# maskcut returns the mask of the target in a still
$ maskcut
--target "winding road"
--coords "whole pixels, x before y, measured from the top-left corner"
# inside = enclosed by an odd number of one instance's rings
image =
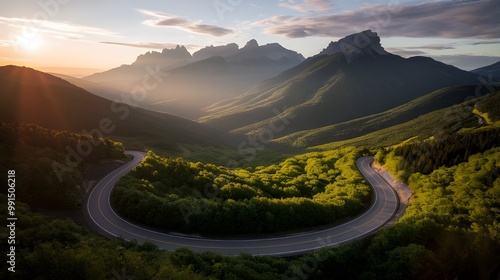
[[[143,228],[126,221],[115,213],[110,204],[110,194],[116,182],[144,159],[144,153],[129,151],[126,152],[134,157],[132,161],[116,169],[98,183],[88,196],[86,206],[85,215],[94,230],[107,237],[120,237],[126,240],[136,240],[140,243],[147,241],[155,243],[160,249],[173,250],[183,247],[188,248],[196,252],[212,251],[225,255],[238,255],[245,253],[256,255],[277,255],[282,256],[297,255],[327,247],[332,247],[368,236],[378,230],[393,217],[399,206],[399,199],[395,192],[387,182],[370,167],[374,157],[363,157],[357,160],[357,167],[373,188],[374,192],[373,204],[367,211],[350,221],[331,228],[317,231],[306,232],[279,237],[251,239],[211,239],[187,235],[162,233]]]

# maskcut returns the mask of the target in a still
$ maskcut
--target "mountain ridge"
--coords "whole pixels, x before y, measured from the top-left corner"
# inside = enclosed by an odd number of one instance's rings
[[[478,80],[476,75],[426,57],[403,58],[386,52],[380,44],[380,39],[375,33],[370,31],[372,38],[370,44],[366,44],[351,55],[335,50],[341,43],[351,42],[356,34],[350,35],[336,43],[330,43],[332,54],[325,51],[282,73],[257,85],[242,95],[209,107],[207,115],[198,119],[198,121],[238,134],[258,135],[274,122],[288,115],[297,115],[295,120],[275,136],[280,137],[303,130],[314,129],[382,112],[444,87],[477,84]],[[276,116],[272,110],[277,108],[284,109],[281,116]]]
[[[194,62],[216,56],[221,56],[230,61],[235,61],[242,57],[249,59],[257,59],[263,57],[267,57],[273,60],[278,61],[285,57],[289,57],[291,61],[297,61],[301,62],[305,59],[301,54],[283,47],[278,43],[273,43],[260,46],[255,39],[251,39],[242,49],[237,44],[231,43],[224,46],[207,46],[197,51],[192,54],[187,50],[185,46],[179,45],[171,49],[164,48],[161,52],[155,51],[149,51],[138,56],[134,62],[129,65],[124,64],[119,67],[84,77],[85,79],[97,82],[107,80],[99,76],[105,76],[111,72],[116,72],[124,68],[133,67],[142,67],[153,64],[160,64],[163,70],[179,67]]]
[[[219,137],[222,132],[176,116],[150,111],[132,106],[133,98],[126,105],[126,98],[120,102],[114,102],[95,95],[60,78],[29,68],[10,65],[0,67],[0,120],[12,123],[32,123],[50,129],[75,132],[80,133],[85,132],[112,136],[133,137],[140,135],[164,139],[165,145],[175,149],[179,143],[224,145],[225,141]]]
[[[185,47],[178,46],[174,49],[157,52],[148,52],[138,57],[135,62],[130,65],[125,65],[100,73],[96,73],[83,79],[104,84],[117,90],[117,94],[130,91],[143,83],[144,76],[148,74],[149,69],[153,68],[161,77],[160,82],[154,87],[149,88],[145,99],[137,105],[150,110],[165,112],[190,119],[195,119],[203,115],[203,108],[222,100],[236,96],[257,83],[281,72],[302,62],[305,58],[296,52],[287,49],[276,43],[259,46],[256,40],[250,40],[245,47],[239,48],[236,44],[214,47],[206,47],[191,55]],[[102,92],[97,88],[96,94],[114,99],[109,93],[111,91]]]
[[[360,55],[369,55],[373,56],[378,55],[385,55],[390,54],[381,45],[381,40],[377,33],[370,30],[364,30],[364,31],[357,33],[349,35],[337,41],[333,41],[324,49],[318,54],[311,57],[312,58],[325,55],[331,55],[341,53],[348,57],[353,58]]]

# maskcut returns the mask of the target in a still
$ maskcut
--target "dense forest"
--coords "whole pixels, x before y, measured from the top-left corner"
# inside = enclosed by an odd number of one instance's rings
[[[120,240],[106,240],[91,233],[86,229],[69,221],[48,218],[32,212],[23,204],[17,205],[19,214],[18,239],[23,240],[18,258],[17,271],[10,279],[33,279],[32,274],[41,279],[270,279],[496,279],[500,273],[500,231],[499,210],[500,180],[497,175],[500,164],[500,149],[496,148],[472,156],[465,162],[453,167],[442,167],[428,175],[418,174],[410,176],[409,183],[415,196],[405,215],[395,225],[384,229],[371,238],[362,241],[293,258],[240,256],[229,257],[211,253],[197,254],[185,249],[169,252],[157,249],[150,243],[139,244]],[[7,270],[2,268],[0,275],[1,279],[7,279]],[[7,243],[2,236],[1,245],[4,251]],[[6,210],[2,208],[0,218],[5,219]],[[6,236],[4,227],[1,235]],[[7,199],[2,194],[0,199]]]
[[[500,133],[500,128],[494,128],[486,127],[470,131],[437,137],[423,141],[401,145],[393,149],[383,150],[379,150],[375,158],[379,162],[384,163],[389,170],[403,180],[406,181],[410,175],[416,172],[427,174],[442,166],[450,167],[466,161],[470,155],[485,151],[499,145]]]
[[[121,159],[125,157],[123,146],[119,143],[106,139],[93,136],[73,133],[65,131],[57,131],[30,124],[12,124],[0,122],[0,170],[1,174],[7,174],[7,170],[15,170],[17,174],[17,189],[16,193],[17,199],[28,203],[33,206],[48,208],[75,208],[85,193],[82,178],[82,171],[89,165],[98,163],[102,160]],[[3,194],[8,190],[2,189]]]
[[[452,167],[441,167],[426,175],[416,172],[408,178],[410,188],[418,195],[412,200],[412,206],[402,219],[428,219],[435,220],[452,228],[458,228],[487,236],[500,242],[500,148],[495,148],[482,153],[476,154],[469,157],[468,161]]]
[[[361,154],[361,149],[347,148],[328,152],[305,154],[289,158],[279,164],[267,166],[258,166],[254,170],[242,169],[234,169],[208,164],[188,162],[180,158],[162,158],[149,151],[143,162],[117,184],[112,195],[112,201],[118,212],[124,216],[133,220],[163,229],[206,234],[231,234],[266,233],[328,224],[358,214],[366,208],[371,198],[371,190],[356,167],[355,161]]]

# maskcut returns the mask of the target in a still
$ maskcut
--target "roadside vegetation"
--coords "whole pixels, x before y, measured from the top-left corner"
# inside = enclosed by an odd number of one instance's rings
[[[404,217],[393,226],[384,229],[371,238],[362,241],[293,258],[240,256],[229,257],[211,253],[198,254],[186,249],[179,249],[174,252],[159,250],[151,243],[138,244],[117,239],[107,240],[70,221],[50,218],[29,211],[29,207],[21,202],[17,206],[19,224],[17,228],[18,239],[23,241],[19,246],[17,271],[13,278],[5,268],[0,273],[1,279],[33,279],[32,274],[42,279],[113,279],[129,277],[136,279],[456,279],[495,279],[500,271],[499,207],[500,181],[497,174],[500,163],[500,148],[495,148],[472,156],[467,161],[456,166],[440,168],[427,175],[417,173],[409,178],[409,184],[415,196]],[[6,251],[7,241],[2,236],[1,249]],[[1,213],[7,213],[3,203]],[[5,214],[1,214],[0,218],[6,219]],[[6,199],[5,195],[0,195],[0,199]],[[6,228],[1,233],[6,236]]]
[[[407,181],[409,176],[415,173],[429,174],[433,171],[443,166],[450,167],[458,164],[467,161],[471,155],[499,146],[500,132],[500,128],[488,127],[470,130],[449,135],[444,135],[423,141],[405,144],[392,149],[380,149],[376,156],[376,160],[384,164],[392,174],[396,175],[400,180]]]
[[[261,233],[277,232],[329,224],[344,218],[355,216],[367,207],[371,198],[371,190],[355,166],[356,159],[361,155],[361,150],[352,148],[345,149],[319,153],[311,153],[292,157],[275,165],[259,166],[254,169],[231,169],[211,164],[188,162],[180,158],[168,158],[160,157],[150,152],[141,164],[119,181],[112,194],[112,201],[118,212],[127,218],[159,228],[169,230],[215,235]]]
[[[63,131],[52,130],[29,124],[12,124],[0,122],[0,170],[1,174],[7,174],[7,170],[15,170],[18,175],[16,193],[17,199],[28,203],[33,206],[49,209],[62,208],[71,209],[77,207],[85,193],[82,175],[86,167],[93,165],[105,160],[125,159],[124,149],[121,143],[102,138]]]
[[[473,101],[470,105],[490,119],[492,124],[479,125],[472,111],[460,104],[425,115],[410,122],[369,134],[349,143],[370,148],[374,152],[376,160],[409,185],[414,195],[404,216],[394,224],[361,241],[295,257],[256,257],[248,255],[232,257],[209,253],[198,254],[184,248],[169,252],[157,249],[153,243],[139,244],[118,239],[108,240],[93,233],[72,221],[46,217],[29,209],[59,205],[74,208],[83,194],[81,184],[83,167],[108,159],[124,159],[122,144],[103,139],[93,155],[84,158],[78,168],[66,173],[61,185],[49,165],[54,161],[64,165],[68,146],[77,149],[78,142],[96,140],[83,135],[54,131],[31,125],[0,124],[0,147],[5,153],[0,154],[1,173],[14,168],[18,175],[16,205],[16,273],[12,274],[6,269],[7,263],[3,262],[0,279],[55,279],[354,279],[497,279],[500,274],[500,198],[499,95],[495,94]],[[120,212],[132,219],[146,218],[150,224],[172,222],[176,229],[192,232],[221,233],[214,228],[219,225],[224,233],[264,233],[312,226],[311,221],[303,218],[319,215],[311,220],[316,224],[354,215],[365,208],[370,198],[370,190],[353,164],[367,149],[350,147],[340,149],[333,146],[321,148],[330,150],[294,156],[271,165],[229,169],[206,161],[198,162],[149,154],[144,162],[120,182],[112,198]],[[8,227],[0,228],[0,250],[8,252]],[[6,203],[0,204],[0,219],[7,220]],[[240,219],[250,221],[248,225],[231,225]],[[7,201],[3,189],[0,200]],[[222,218],[232,222],[221,223]]]

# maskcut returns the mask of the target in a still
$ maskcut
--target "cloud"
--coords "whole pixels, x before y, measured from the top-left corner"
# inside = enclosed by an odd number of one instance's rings
[[[428,54],[424,51],[422,50],[446,50],[455,49],[455,47],[451,45],[455,45],[457,44],[450,43],[448,44],[435,44],[419,46],[397,47],[399,48],[386,48],[387,51],[404,57],[419,56],[424,56],[422,55],[428,56]]]
[[[256,24],[266,28],[266,33],[284,36],[290,38],[297,38],[311,36],[334,37],[342,37],[351,33],[369,29],[388,37],[398,36],[411,37],[468,38],[472,37],[484,39],[500,38],[500,0],[467,0],[463,1],[451,0],[442,0],[433,2],[413,4],[365,5],[353,10],[331,15],[283,17],[271,17]]]
[[[500,44],[500,40],[486,40],[488,41],[482,40],[484,41],[479,41],[470,43],[470,45],[481,45],[496,44]]]
[[[171,49],[175,48],[178,44],[170,43],[159,43],[149,42],[129,43],[117,42],[103,41],[105,42],[100,42],[104,44],[118,45],[132,47],[140,48],[155,49]],[[190,44],[191,45],[184,45],[188,50],[197,49],[201,48],[202,47],[198,45],[194,45]]]
[[[144,14],[155,17],[157,19],[143,21],[143,24],[150,26],[164,26],[178,28],[190,32],[194,33],[205,34],[213,36],[218,37],[234,33],[233,30],[217,26],[212,25],[202,24],[188,20],[187,18],[165,14],[165,13],[140,9],[138,11]]]
[[[333,9],[333,7],[329,0],[304,0],[300,3],[296,4],[294,0],[288,0],[286,1],[281,1],[280,5],[279,6],[297,11],[304,13],[323,12],[329,11]]]
[[[451,44],[434,44],[430,45],[418,46],[413,47],[409,47],[409,49],[421,49],[438,50],[449,50],[456,49],[455,47],[450,45]]]
[[[248,3],[248,5],[253,7],[256,8],[262,9],[263,7],[262,6],[251,3]]]
[[[404,48],[386,48],[387,51],[391,53],[399,55],[404,57],[419,56],[423,55],[427,55],[428,54],[424,52],[419,50],[411,50]]]
[[[154,23],[155,25],[160,26],[180,26],[189,25],[189,21],[183,18],[168,18],[166,19],[160,20]]]
[[[231,30],[215,26],[209,25],[199,24],[191,27],[190,26],[190,30],[197,33],[208,34],[215,36],[222,36],[227,35],[233,33],[233,31]]]
[[[455,43],[447,43],[445,44],[434,44],[419,46],[414,46],[402,47],[401,49],[420,50],[420,49],[435,50],[449,50],[456,49],[456,47],[455,46],[459,44]]]
[[[58,38],[73,39],[81,39],[85,37],[85,35],[93,35],[111,37],[119,37],[119,34],[106,29],[76,24],[69,22],[40,20],[32,19],[32,20],[21,18],[16,18],[0,17],[0,24],[4,24],[16,28],[23,30],[43,32],[44,33],[54,34],[58,36]]]

